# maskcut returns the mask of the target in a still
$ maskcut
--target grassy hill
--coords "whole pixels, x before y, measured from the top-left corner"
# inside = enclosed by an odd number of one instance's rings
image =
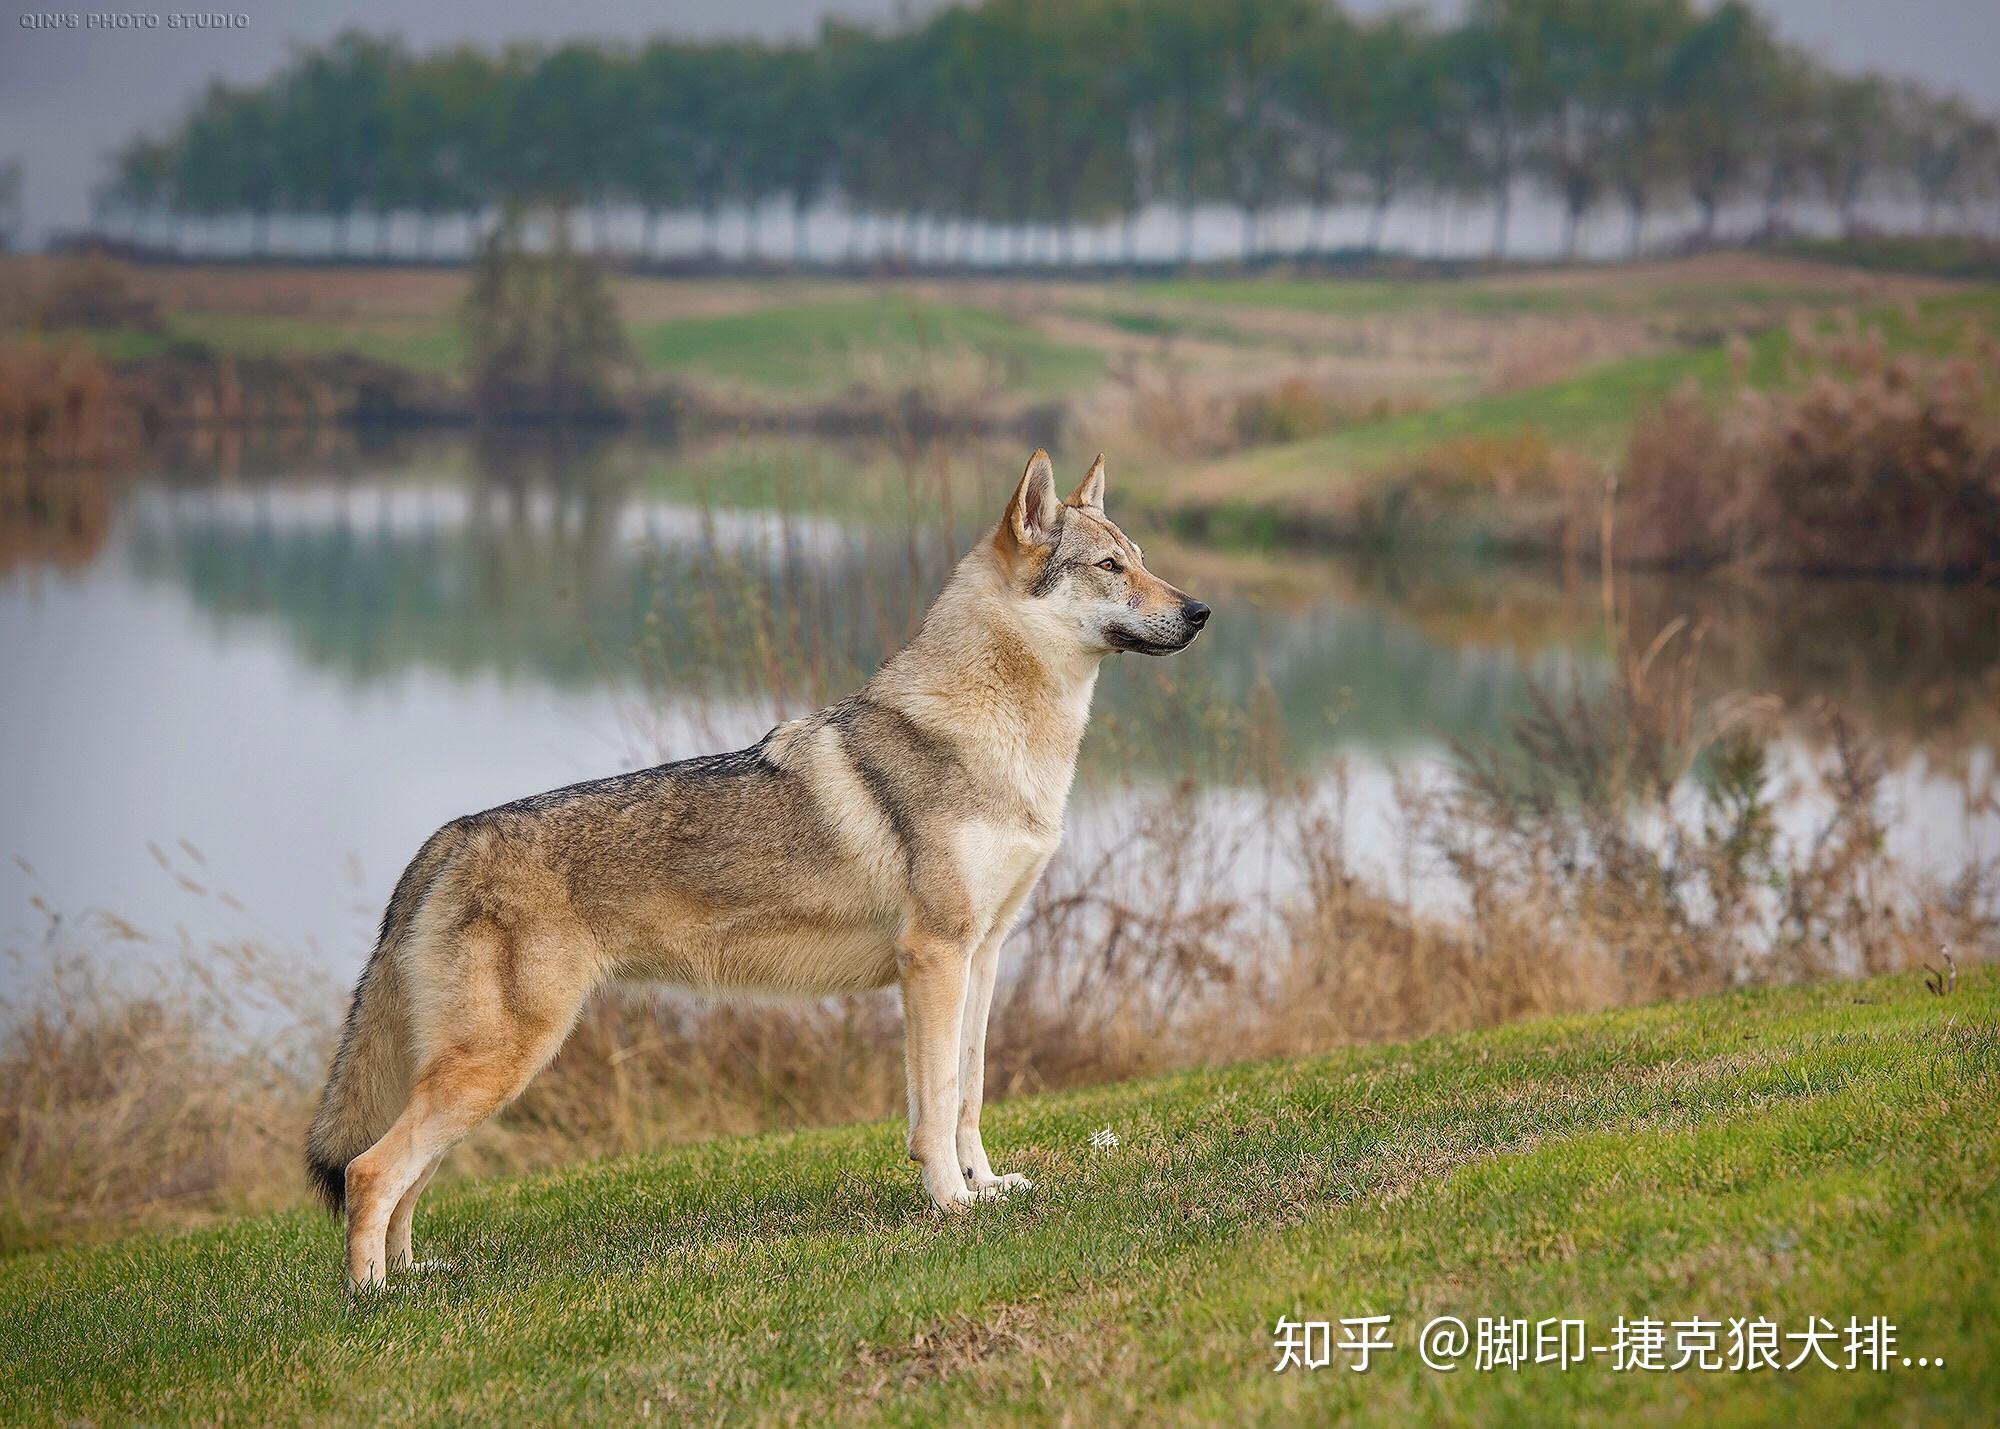
[[[1302,1416],[1531,1422],[1631,1420],[1980,1422],[2000,1406],[2000,977],[1983,969],[1934,998],[1913,977],[1770,992],[1525,1025],[1456,1038],[1007,1102],[989,1115],[996,1161],[1035,1176],[1036,1190],[947,1225],[925,1210],[895,1124],[725,1142],[446,1192],[419,1222],[419,1253],[447,1257],[447,1268],[356,1300],[341,1289],[336,1227],[307,1212],[0,1262],[0,1421],[456,1421],[686,1418],[1297,1422]],[[1416,1332],[1439,1315],[1585,1319],[1590,1345],[1611,1345],[1617,1317],[1720,1320],[1763,1315],[1786,1331],[1883,1315],[1899,1327],[1891,1369],[1617,1371],[1609,1361],[1439,1374],[1418,1357]],[[1274,1374],[1273,1324],[1281,1314],[1309,1320],[1388,1313],[1394,1346],[1361,1375],[1342,1366]]]
[[[1596,362],[1569,374],[1519,390],[1483,392],[1349,424],[1322,436],[1263,445],[1144,473],[1139,490],[1149,500],[1185,511],[1219,515],[1253,528],[1260,516],[1278,522],[1342,521],[1338,514],[1400,482],[1444,443],[1505,441],[1530,436],[1614,466],[1622,457],[1637,417],[1689,382],[1714,403],[1744,388],[1765,391],[1797,384],[1812,365],[1801,363],[1791,328],[1773,325],[1742,341],[1740,372],[1725,341],[1693,341],[1660,351]],[[1892,307],[1852,308],[1817,322],[1823,340],[1850,324],[1856,332],[1875,334],[1890,352],[1937,353],[1969,333],[2000,334],[2000,289],[1980,288]],[[1468,488],[1452,493],[1467,522],[1489,521],[1508,503],[1470,478]]]

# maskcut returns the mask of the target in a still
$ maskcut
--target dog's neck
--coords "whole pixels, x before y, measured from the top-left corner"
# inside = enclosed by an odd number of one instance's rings
[[[1036,610],[1006,596],[1006,572],[998,566],[989,542],[983,542],[962,562],[933,605],[916,637],[883,665],[866,687],[867,696],[893,706],[958,744],[969,764],[983,765],[1027,795],[1031,805],[1059,816],[1070,787],[1104,653],[1076,649],[1073,636],[1050,625],[1042,629]]]

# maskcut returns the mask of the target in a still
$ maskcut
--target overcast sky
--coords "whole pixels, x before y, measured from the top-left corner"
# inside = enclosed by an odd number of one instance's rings
[[[516,40],[558,40],[587,36],[630,40],[664,30],[695,34],[752,33],[767,36],[810,33],[824,14],[883,21],[913,7],[905,0],[423,0],[219,0],[249,20],[246,29],[222,33],[43,31],[23,27],[22,16],[59,9],[64,0],[35,5],[5,0],[5,27],[0,32],[0,155],[25,158],[30,235],[82,223],[106,153],[136,131],[165,125],[212,76],[247,82],[268,75],[298,45],[316,43],[349,26],[394,32],[418,50],[466,40],[493,46]],[[1760,0],[1783,34],[1833,63],[1920,76],[2000,108],[2000,0]],[[1384,0],[1352,0],[1350,10],[1388,9]]]

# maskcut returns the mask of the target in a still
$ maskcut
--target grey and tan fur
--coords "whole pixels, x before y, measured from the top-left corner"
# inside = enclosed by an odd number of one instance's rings
[[[1186,647],[1207,618],[1207,608],[1147,572],[1138,547],[1104,516],[1101,455],[1068,502],[1059,500],[1046,453],[1035,452],[1000,523],[958,564],[915,637],[855,694],[821,713],[779,725],[751,747],[576,785],[455,820],[430,837],[398,882],[355,998],[308,1141],[308,1168],[331,1206],[347,1210],[347,1275],[365,1285],[410,1262],[415,1201],[449,1149],[518,1093],[561,1046],[590,993],[608,983],[668,981],[701,990],[826,994],[899,984],[904,997],[911,1156],[935,1205],[951,1212],[1026,1182],[994,1171],[980,1137],[985,1034],[1001,943],[1056,847],[1101,660],[1117,650],[1163,655]]]

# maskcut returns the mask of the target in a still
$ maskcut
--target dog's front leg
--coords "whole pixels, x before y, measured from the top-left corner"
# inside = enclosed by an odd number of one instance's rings
[[[1032,1182],[1022,1173],[995,1173],[982,1140],[981,1123],[987,1035],[1001,949],[1047,861],[1045,857],[1026,875],[1004,903],[973,959],[960,1036],[959,1099],[957,1138],[959,1165],[975,1195],[993,1195],[1032,1187]]]
[[[955,1133],[958,1088],[960,1019],[967,993],[971,949],[963,942],[912,929],[898,942],[897,957],[904,1004],[910,1115],[909,1156],[921,1167],[926,1190],[939,1209],[951,1214],[975,1202],[958,1161]]]
[[[997,975],[1000,946],[1007,932],[1005,925],[996,926],[982,941],[972,959],[959,1036],[958,1099],[956,1134],[957,1163],[971,1189],[1002,1188],[1003,1179],[994,1173],[981,1137],[980,1124],[983,1095],[986,1032]],[[1024,1179],[1017,1176],[1010,1179],[1018,1185]]]

